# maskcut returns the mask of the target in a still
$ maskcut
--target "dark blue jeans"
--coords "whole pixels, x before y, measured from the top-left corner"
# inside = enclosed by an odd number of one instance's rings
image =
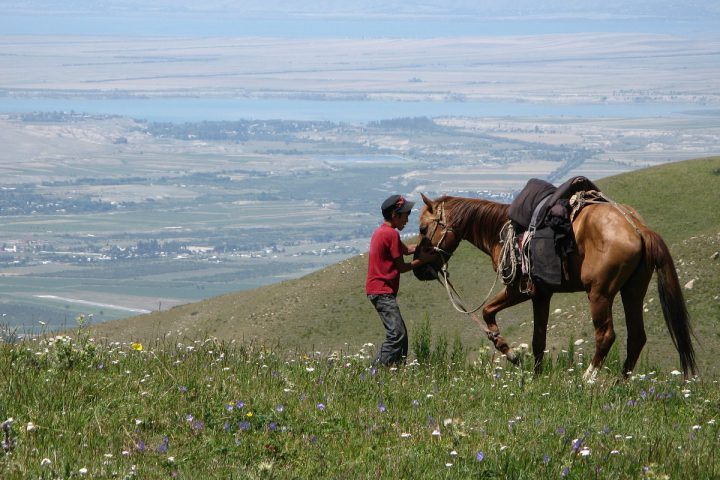
[[[373,294],[368,296],[379,315],[382,321],[386,331],[386,338],[376,356],[375,361],[387,366],[400,364],[404,363],[408,353],[408,337],[406,327],[398,306],[396,296],[391,294],[387,294],[377,295]]]

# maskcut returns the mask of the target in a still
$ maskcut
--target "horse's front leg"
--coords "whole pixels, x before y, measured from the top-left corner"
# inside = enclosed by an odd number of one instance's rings
[[[544,354],[546,347],[546,340],[551,294],[547,295],[537,295],[532,298],[533,308],[534,326],[532,343],[533,353],[535,361],[534,370],[536,374],[541,373]]]
[[[488,335],[493,342],[497,350],[498,350],[514,363],[518,363],[519,359],[510,348],[505,339],[499,333],[499,329],[496,322],[496,317],[497,313],[504,309],[525,301],[530,298],[528,294],[522,293],[516,288],[509,288],[506,286],[483,308],[482,312],[483,318],[490,332]]]

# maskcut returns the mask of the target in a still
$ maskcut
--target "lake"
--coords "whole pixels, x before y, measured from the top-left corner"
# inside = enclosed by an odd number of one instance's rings
[[[689,112],[698,113],[717,110],[717,106],[705,106],[694,104],[652,103],[612,104],[539,104],[523,102],[473,102],[431,101],[403,102],[399,101],[317,100],[238,98],[223,99],[213,98],[76,98],[30,97],[26,98],[0,97],[0,113],[61,112],[118,115],[144,120],[159,122],[233,121],[242,119],[269,120],[273,119],[364,123],[372,121],[399,118],[424,116],[429,118],[447,116],[486,117],[577,117],[597,118],[604,117],[629,118],[642,118],[679,115]]]

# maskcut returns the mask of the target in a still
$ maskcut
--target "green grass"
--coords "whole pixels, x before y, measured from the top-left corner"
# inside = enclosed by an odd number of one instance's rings
[[[370,369],[371,346],[334,355],[273,350],[262,346],[208,339],[194,340],[172,335],[138,352],[128,343],[95,343],[80,329],[70,337],[38,339],[28,343],[0,345],[0,420],[13,419],[6,438],[13,447],[0,454],[1,479],[146,478],[561,478],[718,478],[720,466],[716,455],[720,394],[716,381],[683,381],[681,377],[658,369],[616,384],[619,361],[614,351],[599,382],[588,386],[580,380],[587,357],[572,343],[541,376],[513,367],[486,350],[472,365],[454,364],[436,354],[431,365],[411,364],[398,370]],[[430,356],[439,349],[436,342]]]

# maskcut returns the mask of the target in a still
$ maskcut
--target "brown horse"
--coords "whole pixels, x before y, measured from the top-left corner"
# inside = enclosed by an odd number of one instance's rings
[[[635,366],[646,340],[643,318],[643,301],[653,272],[658,271],[658,291],[667,327],[679,355],[684,375],[696,372],[695,354],[692,345],[689,319],[674,263],[663,239],[647,227],[637,213],[629,207],[608,203],[586,205],[573,220],[572,227],[577,249],[566,258],[567,277],[559,287],[550,288],[536,281],[530,291],[522,292],[519,278],[506,286],[483,307],[482,315],[497,349],[515,361],[515,356],[499,332],[495,317],[499,311],[530,299],[533,305],[534,327],[532,345],[536,371],[540,371],[546,344],[546,335],[551,297],[555,292],[587,292],[595,334],[595,353],[583,378],[593,382],[615,339],[612,311],[612,303],[619,291],[623,304],[628,334],[626,358],[622,372],[626,377]],[[422,195],[425,204],[419,219],[421,237],[442,252],[446,262],[462,240],[466,240],[490,256],[495,270],[499,268],[501,247],[500,232],[507,221],[509,205],[478,199],[445,196],[432,200]]]

